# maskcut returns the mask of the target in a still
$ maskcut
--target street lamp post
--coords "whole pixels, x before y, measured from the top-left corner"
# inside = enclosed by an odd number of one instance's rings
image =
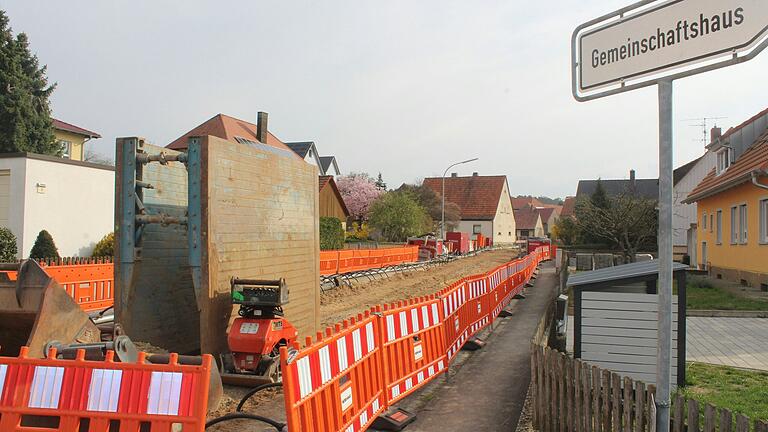
[[[455,166],[472,162],[478,160],[479,158],[470,159],[455,163],[447,167],[443,174],[442,179],[442,191],[441,224],[441,239],[444,240],[445,238],[445,177],[449,170]]]

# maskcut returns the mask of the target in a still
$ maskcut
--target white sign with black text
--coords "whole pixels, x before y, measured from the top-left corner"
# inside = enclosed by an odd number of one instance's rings
[[[595,28],[586,30],[578,36],[578,45],[576,50],[578,66],[578,86],[580,91],[588,91],[646,75],[659,74],[723,56],[731,55],[752,49],[768,31],[768,0],[672,0],[634,12]]]

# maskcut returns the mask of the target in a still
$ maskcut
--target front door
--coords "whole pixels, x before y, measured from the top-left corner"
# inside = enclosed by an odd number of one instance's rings
[[[707,242],[702,242],[702,251],[701,264],[700,268],[703,270],[707,270],[708,255],[707,248]]]

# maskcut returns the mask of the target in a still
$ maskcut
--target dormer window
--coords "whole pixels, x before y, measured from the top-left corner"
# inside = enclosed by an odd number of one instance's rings
[[[719,175],[726,171],[729,166],[733,164],[733,153],[731,147],[724,147],[717,152],[717,175]]]

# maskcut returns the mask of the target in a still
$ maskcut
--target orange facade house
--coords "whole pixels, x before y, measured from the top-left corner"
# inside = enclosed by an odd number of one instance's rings
[[[698,208],[697,247],[698,266],[709,271],[713,276],[768,290],[768,130],[764,132],[745,149],[739,157],[734,154],[735,145],[730,145],[727,134],[709,149],[718,155],[718,166],[710,172],[688,196],[684,203],[696,203]]]

